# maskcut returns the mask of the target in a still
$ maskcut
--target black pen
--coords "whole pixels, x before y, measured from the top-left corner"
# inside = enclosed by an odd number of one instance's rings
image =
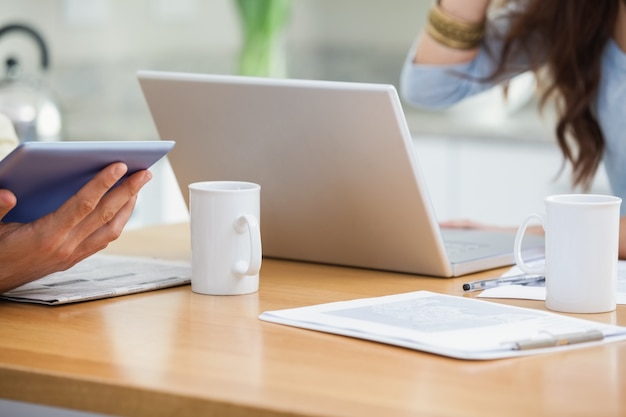
[[[522,285],[538,283],[544,281],[545,277],[542,275],[532,275],[525,274],[521,275],[518,275],[506,277],[495,278],[470,282],[463,284],[463,291],[475,291],[507,285]]]

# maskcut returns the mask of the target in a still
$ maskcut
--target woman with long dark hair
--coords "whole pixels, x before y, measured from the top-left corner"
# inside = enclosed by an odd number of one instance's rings
[[[613,193],[623,199],[620,241],[620,257],[626,257],[626,0],[506,0],[495,3],[489,0],[439,0],[432,8],[428,16],[426,29],[419,37],[404,66],[401,83],[401,91],[404,98],[416,106],[434,108],[446,107],[528,70],[535,72],[542,85],[542,104],[551,98],[556,102],[558,113],[555,135],[565,160],[572,165],[573,185],[588,189],[600,163],[604,162]]]

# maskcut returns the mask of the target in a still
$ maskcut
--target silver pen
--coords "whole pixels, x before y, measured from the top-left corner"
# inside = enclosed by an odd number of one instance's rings
[[[605,335],[599,330],[593,329],[585,331],[558,335],[554,335],[547,333],[547,337],[539,337],[522,340],[513,343],[513,348],[516,350],[521,350],[536,349],[568,345],[603,340]]]
[[[495,278],[470,282],[463,284],[463,291],[477,291],[507,285],[524,285],[538,283],[544,281],[545,277],[542,275],[532,275],[525,274],[521,275],[518,275],[506,277]]]

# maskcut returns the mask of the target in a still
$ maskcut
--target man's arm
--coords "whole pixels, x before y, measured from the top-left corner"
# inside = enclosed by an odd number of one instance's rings
[[[151,173],[145,170],[135,173],[114,189],[110,189],[128,172],[124,163],[114,163],[101,171],[75,195],[62,205],[58,210],[31,223],[0,223],[0,294],[54,272],[65,270],[89,256],[103,249],[120,235],[134,208],[138,192],[151,178]],[[16,198],[9,190],[0,190],[0,220],[16,205]]]

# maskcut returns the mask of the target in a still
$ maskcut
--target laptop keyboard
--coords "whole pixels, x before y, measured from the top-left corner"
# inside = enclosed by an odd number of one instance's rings
[[[451,241],[444,241],[444,245],[449,256],[453,257],[457,257],[466,255],[472,252],[477,250],[489,246],[486,244],[477,243],[473,242]]]

